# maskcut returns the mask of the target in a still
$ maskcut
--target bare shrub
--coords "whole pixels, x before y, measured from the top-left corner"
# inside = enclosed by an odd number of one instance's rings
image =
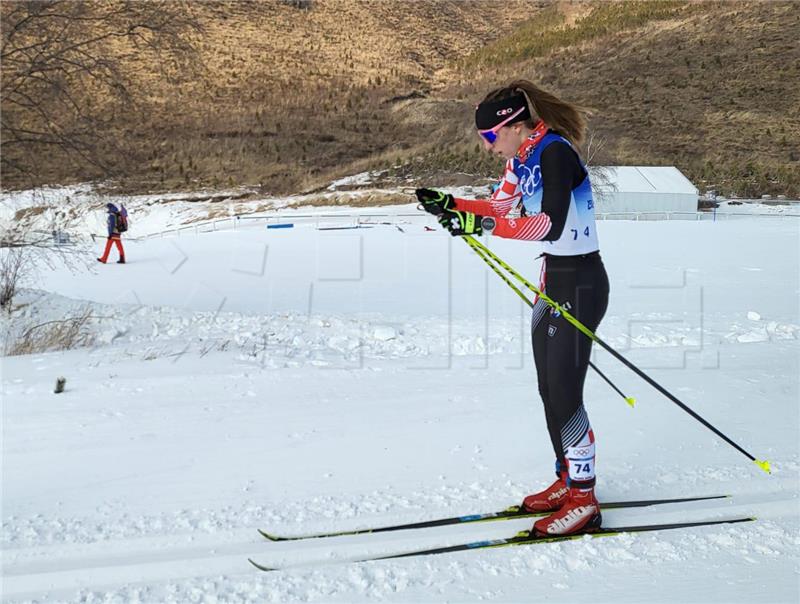
[[[606,151],[607,139],[593,131],[590,131],[586,146],[585,154],[587,167],[590,172],[590,176],[593,186],[593,193],[594,201],[602,204],[609,200],[612,193],[618,190],[615,180],[615,173],[614,169],[607,166],[596,165],[600,162],[607,161],[608,157]]]
[[[33,190],[31,202],[20,207],[11,199],[0,198],[0,203],[13,218],[9,220],[0,220],[0,308],[7,308],[22,283],[32,281],[41,269],[54,269],[61,266],[74,270],[87,264],[88,242],[79,240],[76,227],[84,221],[89,208],[76,201],[53,199],[40,190]]]
[[[52,351],[70,350],[76,348],[89,346],[94,342],[94,337],[90,329],[90,323],[93,318],[91,308],[86,306],[76,316],[60,320],[54,320],[32,326],[17,334],[9,326],[7,330],[4,345],[4,354],[9,356],[31,354]]]
[[[0,250],[0,309],[6,310],[9,306],[21,283],[25,275],[26,261],[25,256],[27,252],[25,248],[11,248],[6,250]]]
[[[17,184],[35,184],[42,181],[44,168],[57,156],[67,165],[84,165],[95,175],[107,175],[114,170],[114,160],[126,152],[111,133],[120,114],[134,106],[140,95],[127,61],[132,54],[152,63],[185,66],[193,56],[193,48],[186,35],[199,29],[191,16],[190,6],[183,2],[137,2],[129,0],[85,0],[80,2],[56,0],[23,1],[11,0],[0,3],[0,18],[3,24],[0,52],[3,67],[0,100],[2,104],[2,153],[0,165],[4,179]],[[44,154],[51,159],[47,162],[41,161]]]

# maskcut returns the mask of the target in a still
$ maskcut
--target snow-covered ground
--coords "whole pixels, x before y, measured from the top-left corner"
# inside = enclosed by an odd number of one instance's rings
[[[607,525],[755,516],[755,523],[370,563],[313,565],[265,575],[252,568],[247,556],[268,564],[336,560],[515,534],[532,523],[524,520],[294,543],[267,543],[255,529],[295,533],[362,527],[502,509],[551,481],[552,459],[529,351],[528,310],[461,241],[425,228],[425,219],[353,230],[319,231],[309,224],[269,231],[261,225],[223,232],[126,242],[129,265],[99,265],[78,273],[56,268],[19,299],[30,304],[16,318],[34,323],[93,310],[94,348],[2,359],[3,429],[2,455],[3,601],[178,602],[552,601],[557,602],[796,602],[800,597],[800,410],[800,220],[786,217],[709,222],[600,222],[598,229],[612,287],[610,308],[599,335],[746,449],[772,462],[773,475],[765,474],[601,350],[593,361],[638,404],[633,410],[593,372],[587,380],[587,406],[598,441],[598,491],[601,501],[730,493],[728,500],[603,513]],[[537,244],[490,239],[487,245],[534,281],[538,277]],[[57,376],[68,378],[64,394],[51,393]]]
[[[757,216],[755,215],[770,216],[787,216],[800,217],[800,200],[773,200],[769,201],[748,199],[725,199],[719,201],[719,205],[715,212],[719,215],[739,215],[743,214]]]

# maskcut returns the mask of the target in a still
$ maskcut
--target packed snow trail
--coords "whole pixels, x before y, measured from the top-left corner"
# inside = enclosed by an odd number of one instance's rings
[[[800,542],[798,418],[800,320],[797,222],[777,220],[707,223],[599,223],[601,245],[612,283],[611,304],[600,335],[711,421],[773,462],[773,476],[766,476],[601,351],[592,360],[639,402],[632,410],[599,377],[589,374],[586,391],[594,429],[602,438],[598,460],[600,501],[672,497],[695,493],[731,493],[730,501],[688,503],[693,519],[757,516],[755,523],[480,552],[293,570],[264,576],[246,563],[249,556],[290,564],[331,554],[321,542],[272,544],[256,533],[259,527],[292,535],[409,522],[502,508],[552,479],[552,460],[531,362],[527,310],[465,245],[435,232],[375,228],[359,232],[296,229],[275,235],[253,230],[130,243],[128,264],[76,275],[61,269],[45,274],[41,286],[48,293],[25,292],[27,318],[38,323],[63,316],[86,301],[98,316],[95,348],[2,358],[3,601],[9,601],[309,601],[336,602],[450,600],[642,601],[797,602]],[[368,535],[343,538],[335,557],[379,556],[410,549],[501,538],[530,527],[530,518],[462,527],[435,528],[416,537],[397,533],[373,543]],[[687,520],[682,509],[603,514],[608,526]],[[490,247],[529,278],[539,273],[528,245],[491,241]],[[51,393],[56,376],[68,378],[64,394]]]
[[[393,559],[446,554],[504,547],[536,545],[588,539],[626,534],[653,532],[659,532],[671,530],[717,526],[725,524],[736,524],[755,521],[755,518],[745,517],[716,520],[702,521],[691,521],[675,523],[649,524],[633,526],[607,527],[599,527],[579,533],[551,536],[536,534],[529,530],[520,531],[515,536],[496,539],[469,542],[451,546],[443,546],[426,549],[421,549],[370,558],[359,558],[352,562],[370,562]],[[284,567],[269,567],[256,562],[250,557],[249,562],[257,569],[266,572],[282,571]],[[313,561],[308,565],[315,565]]]
[[[371,534],[401,530],[428,528],[458,524],[465,524],[477,522],[499,521],[520,518],[539,517],[547,515],[547,512],[530,512],[521,506],[515,505],[497,512],[484,513],[435,519],[416,523],[399,524],[363,529],[291,536],[276,535],[259,529],[259,533],[268,540],[277,542],[348,536],[367,533]],[[603,502],[603,510],[631,508],[706,500],[725,499],[725,495],[715,495],[682,498],[611,502]]]

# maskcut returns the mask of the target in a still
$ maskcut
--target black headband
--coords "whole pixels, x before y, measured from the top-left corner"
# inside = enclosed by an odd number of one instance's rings
[[[475,118],[476,126],[478,130],[488,130],[493,128],[507,119],[514,113],[520,109],[525,109],[509,123],[514,123],[525,120],[530,119],[531,115],[524,95],[520,94],[505,99],[494,101],[488,101],[480,104],[476,107]]]

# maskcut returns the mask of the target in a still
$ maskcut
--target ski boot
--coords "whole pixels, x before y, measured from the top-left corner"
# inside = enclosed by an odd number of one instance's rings
[[[599,503],[595,497],[593,486],[582,488],[573,482],[567,489],[568,494],[562,507],[549,516],[536,521],[531,532],[534,536],[558,536],[592,532],[600,528],[602,520]]]
[[[558,479],[545,490],[529,495],[524,499],[521,507],[528,512],[545,512],[558,510],[567,502],[568,496],[567,477],[567,473],[557,462],[556,467],[556,472]]]

